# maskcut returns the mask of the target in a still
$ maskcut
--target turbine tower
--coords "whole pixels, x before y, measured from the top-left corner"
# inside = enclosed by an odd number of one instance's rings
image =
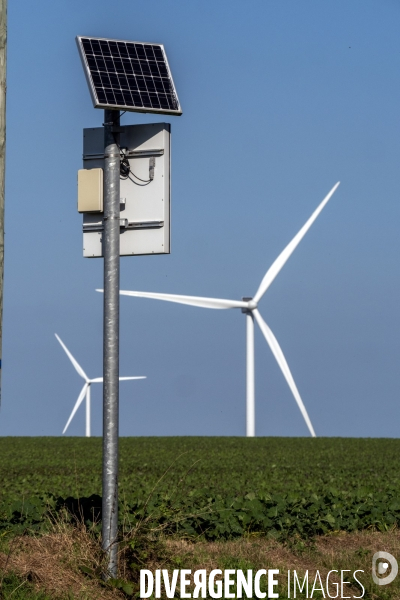
[[[242,301],[177,295],[157,293],[129,291],[120,291],[120,295],[149,298],[212,309],[226,309],[239,308],[246,316],[246,437],[255,437],[255,382],[254,355],[254,318],[260,328],[284,376],[295,399],[312,437],[316,437],[314,429],[283,353],[275,336],[258,311],[258,304],[261,299],[295,249],[334,193],[339,185],[338,181],[304,225],[273,263],[264,276],[254,297],[243,297]]]
[[[83,378],[85,382],[67,422],[62,433],[65,433],[73,418],[80,405],[86,396],[86,429],[85,433],[86,437],[91,437],[91,401],[90,392],[92,383],[103,383],[103,377],[97,378],[89,379],[84,371],[57,334],[54,335],[66,353],[79,375]],[[128,380],[143,379],[147,376],[138,376],[134,377],[119,377],[119,381]]]

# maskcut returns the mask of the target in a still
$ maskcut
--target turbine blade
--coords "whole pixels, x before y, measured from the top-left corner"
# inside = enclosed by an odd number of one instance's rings
[[[64,426],[63,435],[66,431],[75,414],[83,400],[86,394],[88,387],[90,384],[89,383],[85,383],[80,393],[73,409],[65,427]]]
[[[328,194],[313,213],[309,219],[292,240],[285,248],[270,267],[264,277],[254,297],[254,301],[258,303],[279,272],[316,219],[334,193],[341,182],[337,182]]]
[[[309,430],[313,438],[316,437],[315,432],[303,402],[301,398],[286,360],[280,347],[273,333],[261,316],[257,309],[253,311],[253,312],[259,326],[285,378],[291,390]]]
[[[101,377],[97,378],[95,378],[90,380],[90,383],[99,383],[103,382],[103,378]]]
[[[69,358],[79,375],[87,382],[88,382],[88,378],[82,368],[76,360],[72,355],[60,338],[56,333],[55,335],[56,339],[57,339]]]
[[[138,297],[142,297],[172,302],[205,308],[216,309],[245,308],[247,307],[248,303],[243,301],[228,300],[224,299],[210,298],[191,296],[144,292],[128,291],[122,290],[119,294],[124,295]],[[99,292],[103,290],[95,290]]]

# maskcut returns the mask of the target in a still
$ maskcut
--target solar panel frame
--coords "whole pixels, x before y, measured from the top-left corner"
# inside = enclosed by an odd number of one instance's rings
[[[119,40],[86,36],[77,36],[76,41],[92,101],[95,108],[159,114],[181,115],[182,111],[165,50],[163,44],[125,40]],[[159,82],[154,80],[151,69],[156,67],[151,63],[139,62],[144,59],[148,61],[149,46],[152,46],[154,61],[157,65]],[[144,106],[134,106],[125,104],[124,98],[129,98],[129,93],[132,101],[145,99],[149,103],[153,103],[156,107]],[[100,54],[87,55],[82,40],[90,40],[92,48],[96,47]],[[161,92],[165,99],[165,104],[171,104],[176,103],[177,109],[163,107],[157,92]],[[135,49],[136,55],[128,54],[131,49],[123,44],[136,44],[140,47]],[[120,58],[116,57],[112,58],[107,44],[116,46],[112,48],[114,52],[118,51]],[[134,75],[133,66],[137,63],[141,68],[142,75]],[[168,77],[170,89],[166,90],[163,83]],[[162,56],[158,53],[158,61],[154,48],[159,48]],[[118,89],[112,88],[112,83],[118,85]],[[163,86],[163,90],[157,89],[157,85]],[[134,81],[135,89],[130,86]],[[96,67],[96,74],[91,71]],[[108,90],[113,90],[112,95]],[[92,42],[97,42],[93,46]]]

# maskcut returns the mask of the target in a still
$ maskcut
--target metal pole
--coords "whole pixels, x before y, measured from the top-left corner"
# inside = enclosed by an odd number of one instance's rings
[[[4,256],[4,209],[5,187],[5,161],[6,139],[6,60],[7,38],[7,0],[0,0],[0,404],[1,402],[2,344],[2,325],[3,303]]]
[[[103,184],[104,202],[103,248],[104,264],[104,321],[103,354],[103,482],[102,505],[102,546],[108,557],[108,577],[117,577],[118,555],[117,537],[118,533],[118,447],[119,425],[119,298],[120,276],[120,250],[119,246],[120,230],[120,171],[119,132],[120,111],[104,110],[104,180]]]

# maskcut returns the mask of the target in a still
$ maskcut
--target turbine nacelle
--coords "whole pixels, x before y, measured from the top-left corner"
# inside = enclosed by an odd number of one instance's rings
[[[242,313],[247,313],[256,309],[257,309],[258,305],[254,300],[252,297],[243,297],[242,300],[247,303],[247,307],[246,308],[242,308]]]

